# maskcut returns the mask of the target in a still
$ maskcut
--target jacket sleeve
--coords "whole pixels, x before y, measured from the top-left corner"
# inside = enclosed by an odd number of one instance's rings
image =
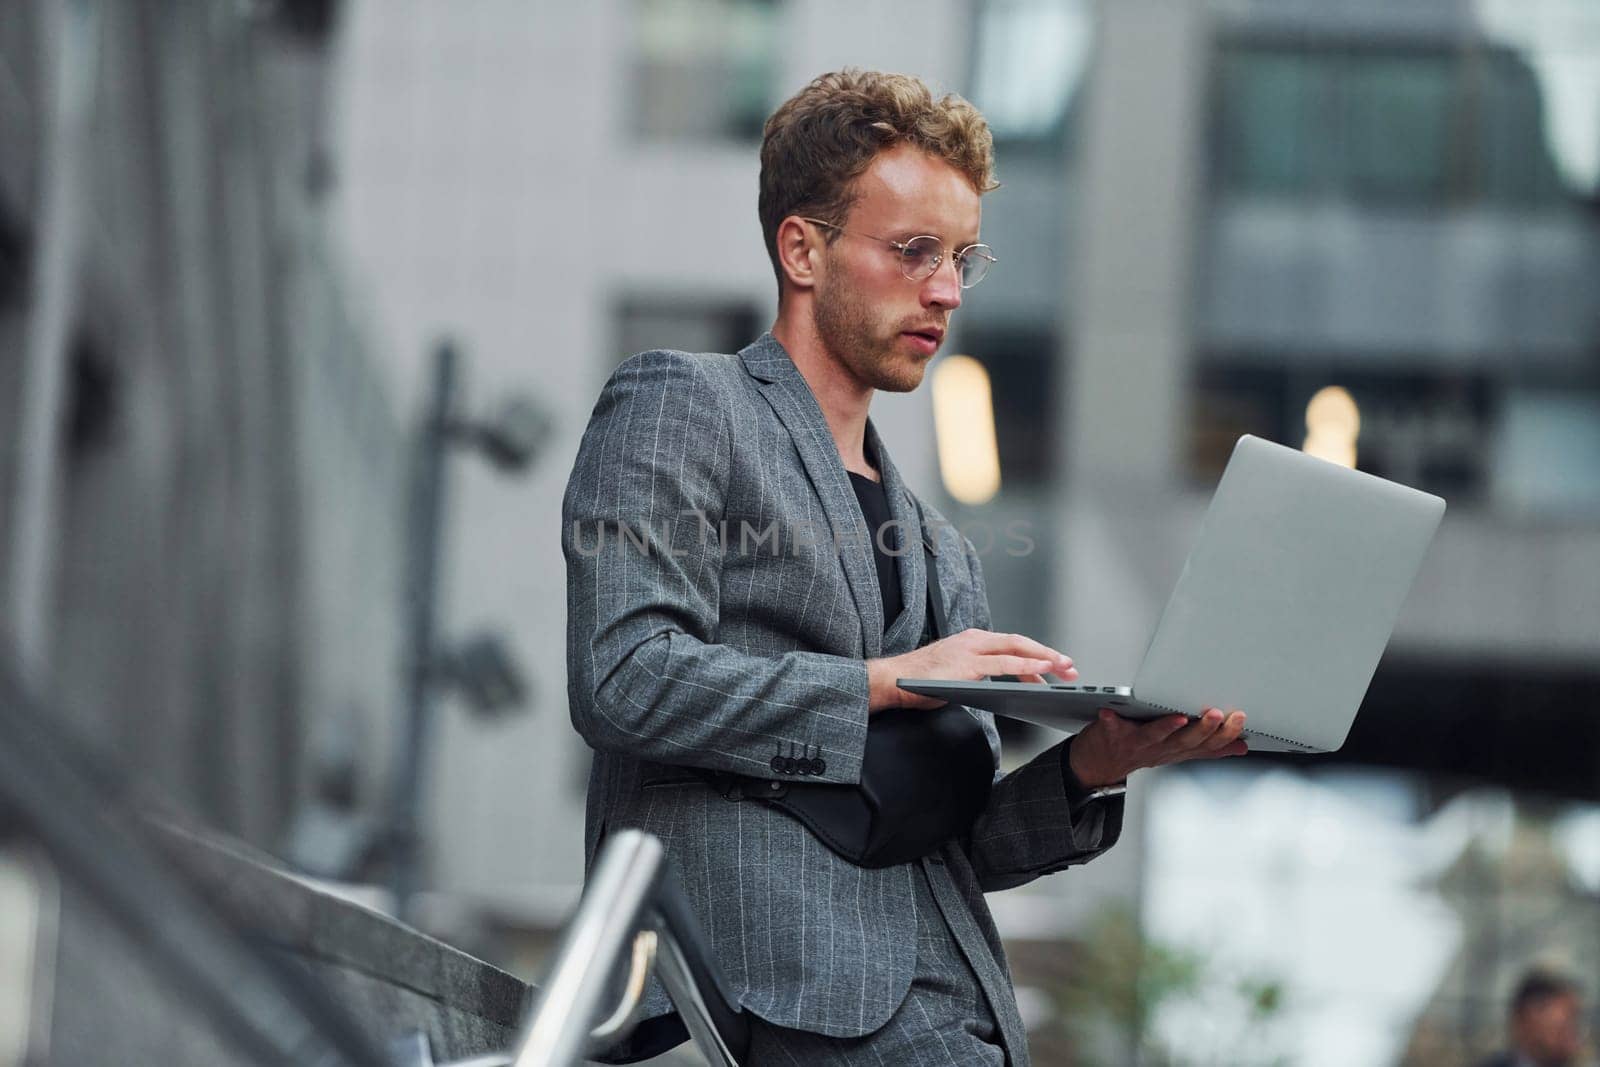
[[[1086,863],[1115,844],[1121,832],[1125,802],[1122,796],[1076,805],[1069,800],[1063,766],[1068,743],[1064,741],[1049,748],[1023,766],[996,778],[987,808],[979,816],[964,844],[981,886],[985,892],[1012,888],[1075,864]],[[983,629],[993,629],[981,565],[974,547],[968,541],[965,548],[976,596],[975,625]],[[998,752],[997,734],[993,739]]]
[[[718,537],[732,464],[728,408],[698,356],[656,350],[622,363],[605,386],[584,434],[564,498],[562,540],[568,575],[568,688],[573,724],[591,746],[652,761],[777,779],[771,761],[778,752],[819,751],[826,769],[809,781],[859,783],[868,717],[867,671],[862,660],[805,651],[758,657],[717,642],[722,548]]]

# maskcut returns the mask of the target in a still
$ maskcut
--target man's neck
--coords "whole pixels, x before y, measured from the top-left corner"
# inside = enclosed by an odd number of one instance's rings
[[[770,331],[788,353],[815,396],[846,469],[877,479],[878,475],[865,456],[865,426],[874,389],[863,382],[823,344],[808,317],[789,313],[784,308]]]

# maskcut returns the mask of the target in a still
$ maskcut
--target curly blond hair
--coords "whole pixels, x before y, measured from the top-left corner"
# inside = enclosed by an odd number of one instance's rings
[[[961,171],[980,195],[999,187],[993,176],[993,138],[984,117],[970,102],[953,93],[936,100],[926,84],[914,76],[850,68],[821,75],[777,108],[764,125],[758,207],[766,247],[781,286],[782,278],[775,242],[777,227],[788,215],[809,215],[840,224],[855,201],[854,183],[881,150],[910,143]],[[835,229],[825,238],[830,242],[839,236]]]

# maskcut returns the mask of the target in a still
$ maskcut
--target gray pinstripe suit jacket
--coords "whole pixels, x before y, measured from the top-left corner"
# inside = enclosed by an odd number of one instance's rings
[[[587,802],[586,861],[608,828],[635,826],[662,838],[731,986],[746,1008],[779,1025],[837,1036],[859,1036],[882,1026],[907,993],[916,955],[912,865],[866,870],[842,860],[787,816],[756,803],[726,801],[683,769],[695,767],[788,781],[769,762],[779,751],[819,750],[827,769],[813,781],[859,782],[868,715],[866,658],[911,651],[925,630],[924,555],[916,542],[916,505],[869,422],[867,454],[876,456],[906,552],[899,561],[905,611],[886,634],[871,545],[842,461],[812,392],[781,345],[768,333],[735,356],[652,350],[625,361],[607,382],[584,435],[564,499],[562,538],[568,570],[568,682],[572,721],[595,752]],[[958,851],[982,890],[1006,888],[1093,857],[1116,839],[1101,804],[1072,811],[1065,797],[1058,747],[997,780],[990,804]],[[952,630],[991,625],[981,571],[973,546],[924,504],[924,536],[934,548]],[[973,710],[982,722],[998,759],[999,741],[989,714]],[[645,1014],[667,1010],[656,989]]]

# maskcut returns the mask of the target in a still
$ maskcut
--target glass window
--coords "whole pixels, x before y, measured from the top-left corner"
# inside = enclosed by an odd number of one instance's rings
[[[1314,56],[1289,51],[1281,52],[1225,51],[1219,61],[1218,82],[1221,104],[1217,118],[1216,145],[1224,186],[1230,190],[1254,194],[1306,193],[1324,183],[1328,162],[1327,141],[1321,133],[1329,63]]]
[[[1600,55],[1580,25],[1528,23],[1508,10],[1479,37],[1412,42],[1231,33],[1218,45],[1210,132],[1213,184],[1221,201],[1207,218],[1211,257],[1204,272],[1207,331],[1192,396],[1191,471],[1203,483],[1216,479],[1238,434],[1248,432],[1294,445],[1303,441],[1305,401],[1324,385],[1347,387],[1363,412],[1357,463],[1365,470],[1445,495],[1521,512],[1594,514],[1596,449],[1594,316],[1587,290],[1564,288],[1566,281],[1592,273],[1596,231],[1582,201],[1600,202]],[[1284,200],[1333,210],[1284,212]],[[1301,316],[1305,329],[1291,332],[1287,316]],[[1600,29],[1600,11],[1581,25]]]
[[[1091,13],[1086,0],[1001,0],[979,5],[972,99],[984,114],[997,141],[1017,148],[1030,143],[1063,145],[1069,116],[1086,72],[1092,33]]]
[[[653,294],[625,296],[619,303],[616,319],[616,343],[612,352],[615,363],[638,352],[654,349],[672,349],[691,352],[735,353],[756,339],[761,332],[758,309],[751,303],[720,300],[713,297],[689,298]]]
[[[1461,48],[1350,46],[1309,47],[1303,43],[1225,42],[1217,58],[1212,142],[1213,172],[1222,191],[1247,195],[1335,196],[1360,203],[1441,205],[1462,200],[1527,205],[1555,203],[1566,190],[1583,197],[1600,187],[1600,133],[1578,134],[1581,124],[1600,115],[1600,106],[1583,107],[1577,88],[1600,84],[1600,61],[1580,56],[1534,56],[1502,44],[1475,42]]]
[[[1391,369],[1285,366],[1268,360],[1216,357],[1197,367],[1192,400],[1190,456],[1192,477],[1208,485],[1220,477],[1239,434],[1248,433],[1298,448],[1305,442],[1307,404],[1324,386],[1340,386],[1350,394],[1360,414],[1355,463],[1360,470],[1463,501],[1484,495],[1488,489],[1491,443],[1497,417],[1492,381],[1483,374],[1406,369],[1399,359]]]
[[[766,117],[776,105],[777,40],[780,9],[775,0],[633,0],[634,61],[633,88],[629,111],[633,134],[646,139],[757,140]]]
[[[1532,190],[1517,189],[1541,200],[1562,189],[1589,200],[1600,198],[1600,4],[1570,0],[1478,0],[1474,5],[1485,35],[1498,55],[1507,58],[1488,73],[1522,99],[1532,98],[1530,105],[1518,107],[1511,123],[1495,131],[1505,138],[1500,144],[1505,154],[1493,160],[1515,175],[1521,162],[1551,165]],[[1538,147],[1518,157],[1508,149],[1519,142],[1518,134],[1527,141],[1538,141]]]
[[[1600,390],[1518,388],[1508,390],[1493,450],[1493,481],[1496,500],[1511,511],[1600,517]]]
[[[961,336],[960,350],[976,356],[989,372],[1003,487],[1042,486],[1050,480],[1057,445],[1056,382],[1061,361],[1055,331],[1039,328],[968,325]]]
[[[1342,63],[1339,77],[1343,172],[1339,182],[1354,198],[1368,200],[1438,200],[1447,190],[1452,164],[1452,136],[1454,132],[1457,64],[1443,54],[1355,54]]]
[[[1533,70],[1521,56],[1507,51],[1484,52],[1472,66],[1472,91],[1476,100],[1474,132],[1477,140],[1472,178],[1477,195],[1490,201],[1520,204],[1550,203],[1560,197],[1561,185],[1545,134],[1544,114],[1547,106]]]

